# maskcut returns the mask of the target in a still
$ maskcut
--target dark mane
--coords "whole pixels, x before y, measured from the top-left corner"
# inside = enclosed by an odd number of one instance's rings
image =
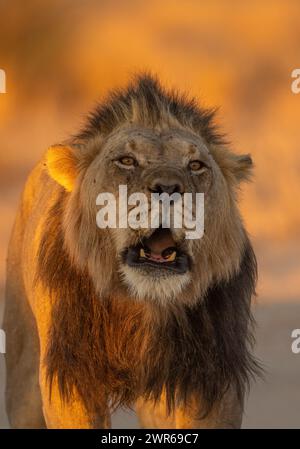
[[[215,109],[208,109],[200,107],[197,103],[195,99],[189,99],[175,91],[168,91],[162,88],[157,78],[147,73],[136,75],[131,83],[126,88],[112,91],[103,103],[99,104],[95,109],[88,117],[85,127],[74,137],[75,141],[85,141],[100,133],[104,136],[111,132],[117,126],[133,119],[134,107],[138,114],[140,122],[146,126],[155,126],[161,122],[164,114],[174,117],[181,125],[191,127],[195,132],[200,133],[203,138],[209,143],[225,143],[224,136],[218,132],[214,121]]]
[[[180,305],[169,308],[151,304],[136,303],[128,298],[121,297],[101,298],[96,296],[92,283],[87,273],[78,271],[72,266],[64,249],[64,237],[61,224],[62,212],[64,208],[64,194],[50,211],[39,250],[37,280],[42,281],[53,297],[52,321],[45,362],[50,383],[56,378],[63,398],[67,401],[76,387],[88,410],[93,413],[103,407],[104,397],[108,396],[112,406],[132,406],[138,396],[158,400],[165,388],[168,410],[173,411],[176,401],[185,402],[191,393],[198,394],[204,401],[207,412],[220,400],[229,387],[234,387],[241,399],[250,378],[259,371],[258,366],[251,354],[252,336],[252,321],[250,301],[255,290],[256,276],[256,260],[249,240],[246,244],[239,272],[228,281],[212,286],[207,293],[205,299],[192,308]]]

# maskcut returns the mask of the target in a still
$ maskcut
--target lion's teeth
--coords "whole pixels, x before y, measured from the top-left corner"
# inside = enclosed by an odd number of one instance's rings
[[[174,261],[176,258],[176,251],[174,251],[169,255],[165,258],[165,259],[170,262]]]
[[[145,258],[146,258],[146,256],[145,252],[143,248],[140,248],[140,257]]]
[[[173,252],[165,256],[163,256],[163,259],[168,262],[173,262],[176,258],[176,256],[177,254],[175,250]],[[147,254],[144,249],[145,248],[140,248],[139,256],[142,258],[149,258],[150,254]]]

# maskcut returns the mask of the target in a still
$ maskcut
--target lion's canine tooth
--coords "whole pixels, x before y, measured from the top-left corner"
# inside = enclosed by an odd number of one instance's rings
[[[166,257],[166,260],[170,262],[174,261],[176,258],[176,251],[173,251],[171,254]]]
[[[146,256],[145,252],[143,248],[140,248],[140,257],[145,258],[146,258]]]

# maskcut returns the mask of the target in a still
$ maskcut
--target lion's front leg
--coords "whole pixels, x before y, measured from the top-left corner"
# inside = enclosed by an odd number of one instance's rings
[[[66,429],[68,428],[73,429],[104,428],[110,428],[110,416],[105,405],[102,412],[93,415],[93,414],[88,413],[79,395],[74,392],[71,399],[68,401],[63,401],[60,394],[56,380],[53,380],[51,391],[51,397],[49,393],[49,385],[46,379],[46,372],[45,368],[41,366],[40,369],[40,383],[43,406],[43,411],[47,427],[47,428]]]
[[[142,428],[161,428],[194,429],[225,428],[240,428],[242,420],[242,406],[235,393],[229,390],[220,403],[215,405],[209,413],[205,417],[201,418],[201,403],[195,396],[190,398],[189,402],[186,407],[181,406],[177,407],[171,415],[166,414],[166,404],[164,394],[161,398],[157,405],[150,401],[146,401],[139,399],[136,404],[136,411],[138,415]]]

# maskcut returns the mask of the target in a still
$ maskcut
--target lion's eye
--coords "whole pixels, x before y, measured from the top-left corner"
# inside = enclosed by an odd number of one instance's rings
[[[121,165],[126,167],[129,168],[134,167],[137,163],[135,159],[133,157],[129,156],[125,156],[120,158],[119,158],[117,162]]]
[[[205,167],[205,164],[201,161],[197,160],[193,160],[195,161],[190,161],[189,164],[189,169],[192,171],[198,171]]]

